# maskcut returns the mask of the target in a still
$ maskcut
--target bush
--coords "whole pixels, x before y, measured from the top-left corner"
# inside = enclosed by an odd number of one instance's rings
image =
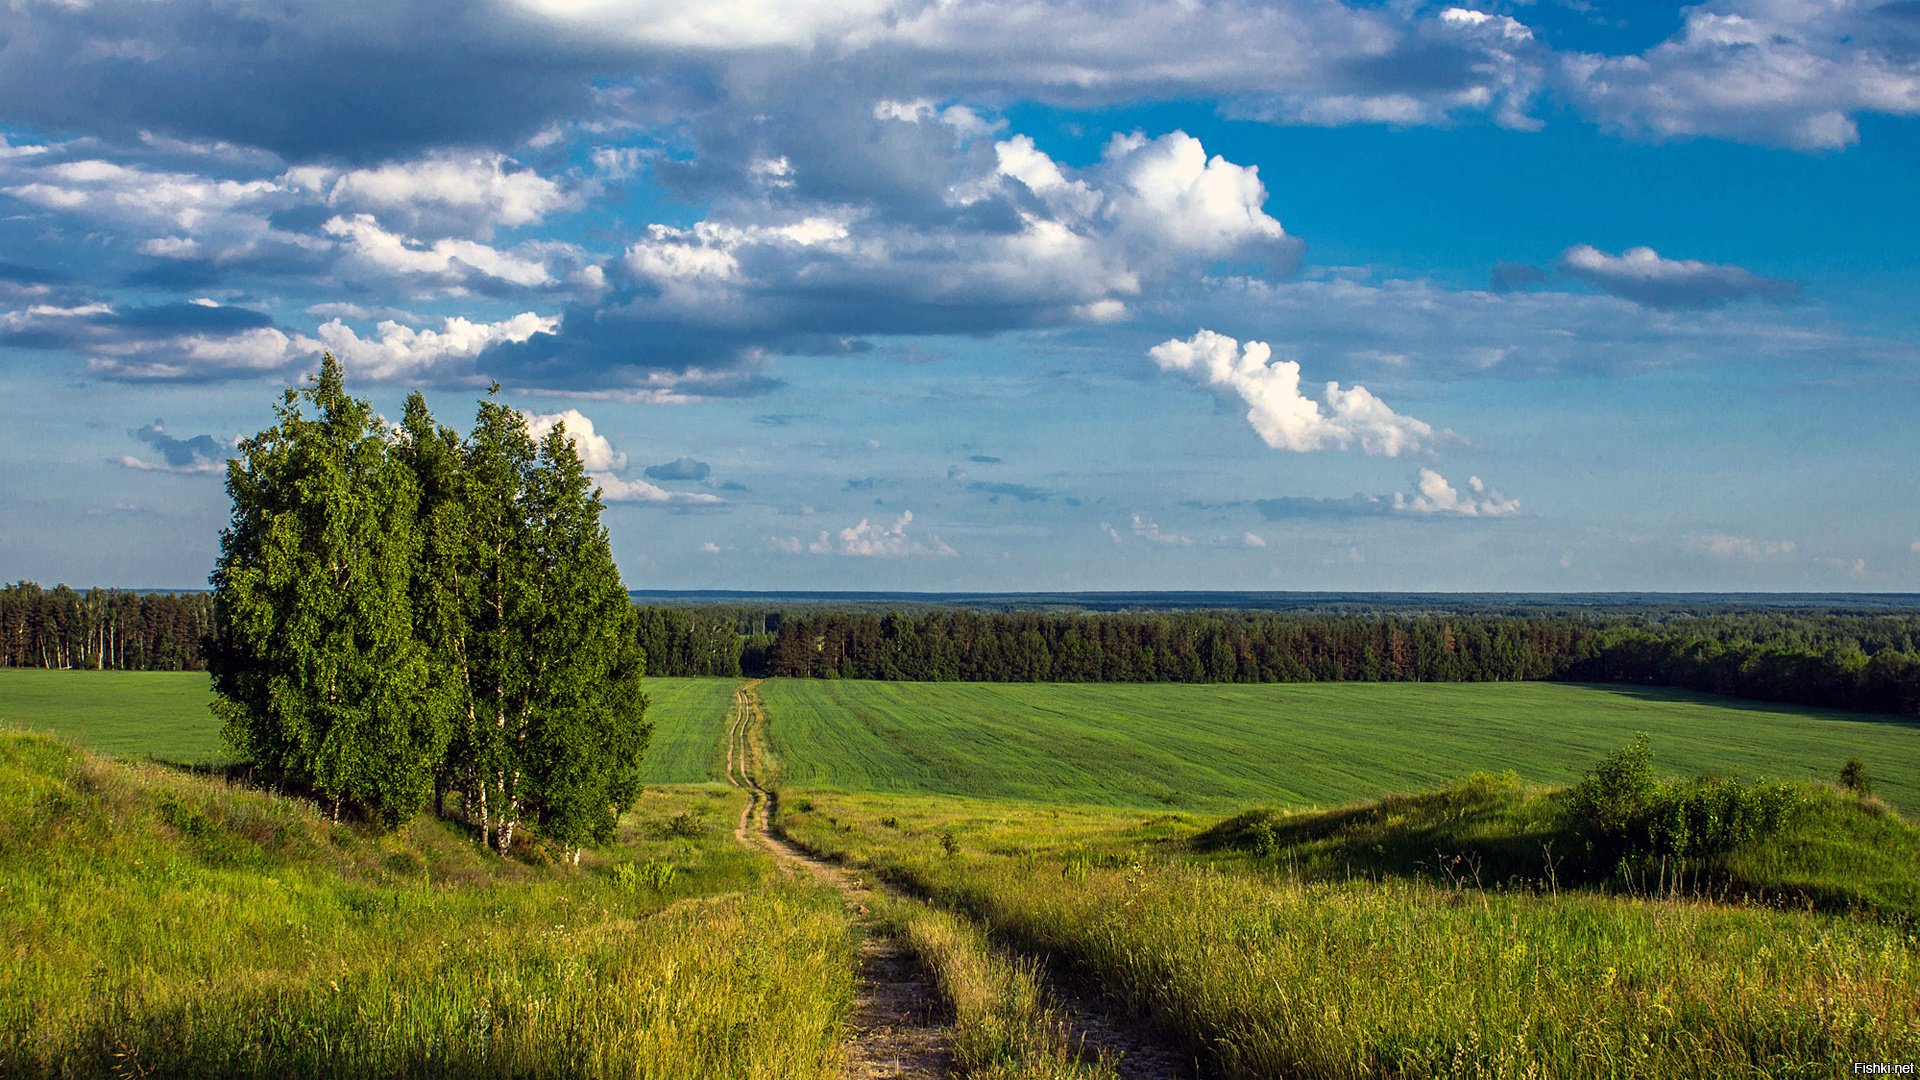
[[[1642,732],[1631,745],[1602,760],[1569,792],[1569,807],[1576,819],[1597,839],[1624,840],[1648,817],[1660,785],[1652,770],[1648,737]]]
[[[1568,807],[1576,822],[1596,845],[1620,855],[1667,855],[1685,857],[1715,857],[1779,832],[1802,802],[1794,790],[1787,785],[1747,784],[1728,778],[1704,776],[1685,781],[1660,781],[1654,774],[1645,734],[1628,747],[1602,760],[1569,794]]]
[[[689,811],[681,811],[668,820],[665,830],[669,836],[692,838],[702,836],[707,831],[707,823],[701,816]]]
[[[1867,774],[1863,760],[1857,756],[1849,759],[1843,766],[1839,774],[1839,782],[1844,789],[1862,796],[1872,795],[1872,780]]]

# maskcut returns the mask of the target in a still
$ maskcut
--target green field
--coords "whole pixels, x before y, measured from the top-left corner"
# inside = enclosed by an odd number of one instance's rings
[[[1513,770],[1531,782],[1568,784],[1597,759],[1649,731],[1659,769],[1673,773],[1717,772],[1784,779],[1831,778],[1850,755],[1863,757],[1881,795],[1901,810],[1920,810],[1920,725],[1887,718],[1759,704],[1666,690],[1539,683],[1416,684],[1382,683],[1223,685],[889,683],[818,680],[769,680],[759,689],[768,709],[771,744],[787,786],[885,793],[1003,797],[1051,803],[1223,810],[1255,802],[1283,805],[1329,805],[1429,787],[1479,771]]]
[[[205,673],[66,671],[0,669],[0,726],[52,734],[105,753],[186,763],[220,762],[224,757],[219,725],[210,711],[211,689]],[[715,777],[728,707],[737,680],[649,678],[645,682],[656,732],[644,766],[645,782],[656,784],[704,782]]]

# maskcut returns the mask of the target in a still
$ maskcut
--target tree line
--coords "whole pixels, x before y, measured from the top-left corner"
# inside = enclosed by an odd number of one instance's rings
[[[945,609],[880,612],[814,608],[774,613],[719,607],[642,609],[653,673],[934,681],[1210,682],[1573,680],[1667,686],[1756,699],[1875,712],[1920,715],[1920,617],[1830,613],[1520,615],[1465,613],[1398,614],[985,612]]]
[[[599,497],[564,430],[557,426],[536,443],[522,415],[488,392],[466,437],[434,420],[418,391],[408,397],[402,422],[392,426],[344,389],[341,366],[330,354],[306,387],[287,390],[275,410],[278,423],[241,443],[226,477],[233,510],[215,571],[207,658],[227,739],[236,756],[339,809],[347,805],[382,825],[396,825],[428,805],[468,818],[484,843],[505,854],[527,823],[565,850],[611,836],[617,816],[638,794],[640,761],[649,737],[635,614],[613,561]]]
[[[204,593],[139,593],[123,590],[93,589],[79,592],[63,584],[49,590],[27,580],[0,586],[0,667],[118,670],[202,670],[205,666],[203,642],[212,625],[212,596]]]

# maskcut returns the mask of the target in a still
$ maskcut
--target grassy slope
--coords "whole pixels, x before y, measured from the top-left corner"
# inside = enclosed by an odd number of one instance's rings
[[[654,789],[623,823],[621,840],[577,870],[498,860],[443,823],[422,819],[391,837],[328,823],[310,806],[161,766],[100,758],[40,736],[0,733],[0,1013],[0,1075],[94,1075],[827,1076],[838,1075],[855,959],[837,897],[774,878],[765,860],[731,841],[741,796],[723,787]],[[631,863],[677,866],[663,885],[617,869]],[[664,825],[683,812],[710,822],[699,836],[679,836]]]
[[[58,671],[0,668],[0,729],[12,727],[57,735],[105,753],[191,763],[224,761],[219,727],[208,708],[212,693],[205,673]],[[644,766],[646,782],[658,784],[697,783],[712,779],[735,679],[646,679],[656,733]]]
[[[1447,684],[1112,685],[899,683],[769,679],[760,691],[768,706],[772,744],[788,785],[860,791],[998,796],[1059,803],[1222,810],[1254,802],[1331,805],[1444,783],[1475,771],[1512,769],[1531,782],[1568,783],[1593,761],[1648,730],[1662,770],[1680,773],[1711,771],[1792,779],[1833,775],[1850,754],[1864,757],[1882,795],[1896,807],[1920,811],[1920,725],[1884,718],[1747,703],[1675,691],[1533,683]]]
[[[1277,861],[1190,854],[1187,842],[1206,819],[1196,815],[1049,807],[1029,802],[788,790],[782,824],[802,844],[864,865],[985,922],[998,936],[1050,954],[1166,1026],[1229,1076],[1373,1077],[1378,1076],[1833,1076],[1855,1061],[1920,1055],[1920,956],[1909,925],[1816,912],[1648,899],[1588,890],[1475,889],[1464,873],[1346,877],[1389,854],[1434,859],[1420,844],[1448,835],[1486,842],[1540,810],[1516,803],[1508,812],[1461,815],[1461,799],[1401,800],[1317,816],[1352,828],[1344,834],[1304,825],[1287,836],[1295,844],[1344,841],[1349,861],[1322,847],[1312,873],[1288,873]],[[1818,809],[1823,822],[1868,816],[1838,805]],[[1906,858],[1914,851],[1911,828],[1884,817],[1870,821],[1904,830]]]

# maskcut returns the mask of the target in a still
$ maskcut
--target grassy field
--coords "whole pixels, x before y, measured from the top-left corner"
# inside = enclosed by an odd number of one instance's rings
[[[104,753],[193,764],[215,763],[225,760],[219,726],[208,708],[212,693],[205,673],[62,671],[0,668],[0,730],[9,727],[56,735]],[[644,683],[653,703],[648,714],[656,725],[652,745],[644,763],[645,781],[651,784],[699,783],[715,778],[728,702],[738,680],[649,678]]]
[[[1331,805],[1438,785],[1476,771],[1515,771],[1529,782],[1571,783],[1590,763],[1647,730],[1660,769],[1675,773],[1718,772],[1789,779],[1831,778],[1850,755],[1864,758],[1882,796],[1901,810],[1920,810],[1920,725],[1887,718],[1758,704],[1665,690],[1538,683],[1422,684],[1118,685],[898,683],[770,679],[760,688],[769,712],[771,742],[789,786],[868,792],[1006,797],[1051,803],[1223,810],[1251,804]]]
[[[1228,1077],[1533,1076],[1838,1076],[1855,1060],[1908,1060],[1920,1054],[1920,954],[1907,915],[1856,916],[1784,906],[1699,901],[1648,874],[1588,889],[1556,884],[1536,846],[1527,880],[1481,879],[1483,849],[1531,839],[1547,793],[1486,777],[1449,792],[1273,819],[1279,843],[1265,855],[1207,855],[1196,842],[1211,819],[1202,814],[1052,807],[1029,802],[786,789],[782,827],[805,846],[880,874],[981,923],[1000,941],[1053,958],[1153,1020]],[[1886,842],[1866,853],[1876,874],[1893,870],[1909,884],[1894,900],[1911,906],[1920,848],[1913,828],[1848,796],[1809,788],[1807,816],[1767,848],[1802,848],[1829,832],[1879,836]],[[1831,884],[1870,893],[1880,882],[1816,851],[1773,866],[1754,866],[1760,851],[1736,852],[1735,865],[1776,894],[1809,868]],[[1331,864],[1326,841],[1342,841],[1373,865]]]
[[[788,880],[731,838],[744,798],[724,786],[653,789],[623,821],[619,843],[591,853],[582,869],[493,857],[451,825],[423,817],[391,836],[328,822],[314,806],[155,764],[96,757],[41,736],[0,734],[0,925],[0,1075],[684,1077],[837,1077],[854,979],[854,941],[836,894]]]

